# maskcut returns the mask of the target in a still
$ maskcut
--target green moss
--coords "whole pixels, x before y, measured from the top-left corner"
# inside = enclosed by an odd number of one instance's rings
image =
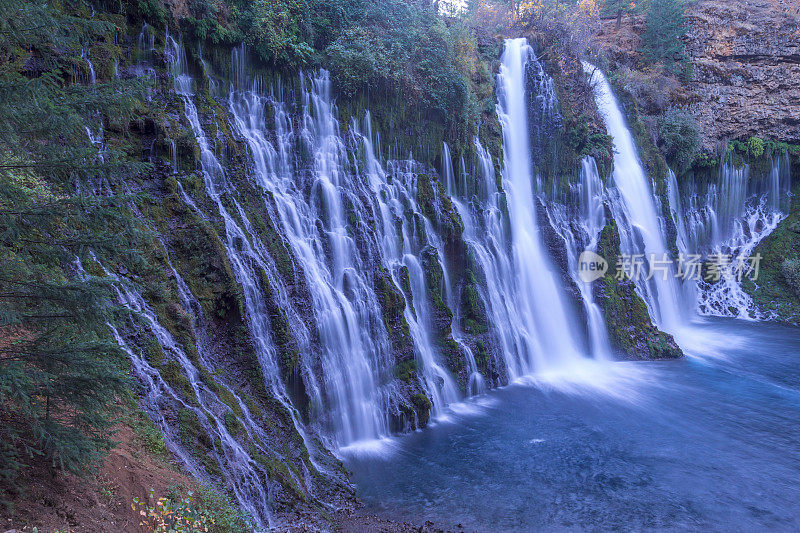
[[[200,367],[199,371],[201,379],[206,386],[217,395],[218,398],[230,408],[234,416],[238,418],[242,418],[243,414],[240,406],[233,393],[226,387],[221,384],[215,377],[219,372],[216,372],[213,376],[206,368]]]
[[[169,460],[169,453],[163,435],[158,427],[156,427],[147,415],[135,406],[125,420],[130,426],[134,432],[135,438],[148,453],[163,460]]]
[[[682,357],[682,352],[677,347],[673,339],[662,332],[658,332],[661,334],[655,336],[655,338],[647,341],[647,348],[651,359],[672,359]]]
[[[249,220],[264,245],[267,249],[283,279],[290,283],[294,280],[294,263],[288,246],[270,218],[266,213],[264,202],[269,202],[274,205],[274,198],[271,191],[263,191],[263,197],[244,184],[239,184],[238,189]]]
[[[239,418],[235,414],[230,411],[227,411],[224,416],[223,419],[225,426],[228,431],[232,436],[236,437],[244,433],[244,428]]]
[[[758,277],[754,281],[745,277],[742,286],[751,297],[759,310],[766,315],[772,315],[778,320],[800,325],[800,295],[797,291],[796,265],[800,258],[800,199],[800,186],[796,186],[789,215],[778,226],[770,235],[764,238],[754,251],[752,255],[761,254]]]
[[[389,272],[381,265],[376,273],[375,279],[377,300],[381,306],[384,325],[392,343],[394,351],[399,358],[407,357],[413,353],[413,341],[411,337],[409,325],[404,314],[406,303],[404,296],[397,287]]]
[[[177,194],[177,179],[173,176],[168,176],[164,182],[166,189],[169,194]]]
[[[223,474],[213,454],[208,452],[214,449],[214,444],[213,437],[205,431],[195,413],[188,409],[180,409],[178,412],[178,421],[179,437],[181,442],[202,465],[209,474],[217,479],[222,478]]]
[[[415,358],[403,360],[398,362],[395,367],[395,375],[398,379],[407,383],[411,383],[416,375],[417,371],[417,364]]]
[[[481,373],[485,376],[489,375],[489,354],[484,342],[479,339],[476,343],[474,354],[475,362],[478,369]]]
[[[430,399],[425,395],[421,393],[417,393],[411,397],[420,427],[426,426],[429,420],[432,406]]]
[[[171,230],[169,245],[173,253],[173,262],[192,292],[200,303],[208,317],[227,318],[237,311],[241,314],[244,308],[243,296],[234,276],[223,242],[212,224],[198,217],[194,211],[183,207],[178,214],[185,224]]]
[[[441,183],[427,174],[422,173],[417,176],[417,202],[423,215],[431,221],[445,240],[449,243],[453,244],[461,240],[464,227],[461,219],[450,198],[446,193]]]
[[[268,456],[260,452],[255,446],[251,444],[249,449],[249,453],[252,458],[266,469],[270,479],[277,481],[283,486],[289,489],[296,499],[300,501],[306,501],[306,497],[305,493],[302,489],[295,481],[286,463],[274,457]]]
[[[211,440],[200,423],[196,415],[191,409],[179,409],[178,415],[179,435],[182,444],[188,448],[194,448],[198,442],[207,448],[211,448]]]
[[[429,300],[434,307],[437,313],[443,313],[452,318],[452,312],[447,305],[443,297],[443,272],[437,252],[431,249],[427,249],[422,252],[422,259],[424,270],[426,286]]]
[[[634,357],[644,357],[652,359],[681,357],[682,353],[670,335],[660,331],[652,324],[646,304],[637,293],[633,281],[626,277],[618,278],[611,268],[603,277],[596,281],[594,290],[603,313],[612,346],[615,350]],[[612,220],[602,230],[597,250],[599,255],[604,256],[611,266],[616,264],[616,259],[620,254],[620,243],[616,222]]]
[[[192,403],[196,403],[196,398],[191,383],[184,373],[180,365],[175,361],[169,361],[160,367],[160,374],[164,380],[183,395],[184,399]]]
[[[264,418],[264,413],[260,406],[255,402],[253,398],[248,395],[244,395],[243,400],[250,414],[254,419],[258,420]]]
[[[165,356],[162,347],[153,336],[147,336],[143,344],[143,349],[146,360],[153,366],[157,367],[162,364]]]
[[[440,340],[440,349],[447,366],[454,374],[458,375],[465,370],[465,359],[457,342],[452,337],[448,337]]]
[[[477,288],[477,280],[471,270],[467,270],[465,275],[466,283],[462,292],[462,305],[464,329],[468,333],[475,335],[481,334],[488,331],[488,319],[485,312],[484,305]]]

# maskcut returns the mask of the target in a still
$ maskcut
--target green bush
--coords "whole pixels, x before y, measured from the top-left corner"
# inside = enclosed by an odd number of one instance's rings
[[[658,144],[673,169],[679,174],[686,170],[693,163],[701,144],[698,124],[688,112],[675,108],[670,108],[658,119],[659,140]]]
[[[785,259],[782,264],[782,273],[787,283],[799,298],[800,296],[800,260],[794,259]]]
[[[757,136],[753,136],[748,139],[747,144],[747,151],[749,155],[756,159],[760,158],[764,153],[765,149],[765,141]]]

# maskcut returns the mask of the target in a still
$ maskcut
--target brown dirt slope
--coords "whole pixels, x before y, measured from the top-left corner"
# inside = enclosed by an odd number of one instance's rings
[[[12,496],[13,510],[9,516],[8,510],[0,510],[0,530],[32,531],[35,526],[40,533],[69,532],[103,533],[108,532],[135,533],[143,531],[139,526],[139,517],[131,508],[133,497],[147,499],[150,489],[154,489],[157,495],[164,495],[171,489],[182,486],[190,491],[196,484],[192,479],[178,471],[177,467],[160,458],[152,456],[144,450],[130,427],[121,424],[113,438],[120,443],[110,453],[96,473],[81,477],[69,474],[53,474],[46,464],[34,465],[23,482],[24,490]]]

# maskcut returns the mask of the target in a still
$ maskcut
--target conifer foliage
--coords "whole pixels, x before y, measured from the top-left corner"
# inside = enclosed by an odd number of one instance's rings
[[[652,64],[660,63],[668,73],[677,74],[684,70],[688,62],[683,39],[688,30],[685,15],[686,6],[684,0],[650,0],[646,10],[646,28],[642,38],[644,56]]]
[[[54,468],[82,472],[111,444],[112,404],[125,385],[124,359],[106,325],[114,311],[111,286],[103,278],[86,274],[80,263],[90,272],[93,257],[106,264],[136,266],[141,260],[135,250],[146,234],[136,227],[129,209],[130,198],[114,194],[115,184],[128,175],[143,170],[89,137],[104,119],[129,117],[137,100],[137,89],[117,82],[96,83],[85,73],[89,66],[82,55],[84,43],[113,38],[114,24],[80,16],[81,4],[52,3],[41,0],[0,0],[0,489],[9,489],[31,461],[45,461]]]

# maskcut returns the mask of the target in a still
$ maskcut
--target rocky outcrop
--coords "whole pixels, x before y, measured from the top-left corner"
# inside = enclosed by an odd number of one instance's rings
[[[800,14],[800,3],[783,0],[705,0],[692,5],[687,12],[690,28],[686,44],[694,67],[692,80],[688,85],[691,101],[689,108],[701,126],[704,147],[712,148],[719,140],[754,135],[790,142],[800,142]]]
[[[661,331],[652,323],[645,303],[636,291],[634,282],[626,277],[617,277],[610,269],[604,276],[593,283],[593,292],[595,300],[602,309],[612,347],[618,353],[630,359],[669,359],[682,357],[682,352],[671,335]],[[613,219],[602,231],[596,252],[612,264],[620,253],[620,243],[618,229]]]
[[[726,140],[755,135],[792,143],[800,142],[800,47],[800,3],[784,0],[700,0],[689,5],[686,12],[688,32],[685,38],[686,50],[692,65],[690,80],[682,83],[670,76],[657,76],[647,70],[640,52],[642,47],[641,36],[645,29],[645,17],[641,15],[623,17],[621,26],[617,29],[615,19],[602,21],[595,43],[613,68],[623,72],[623,87],[635,96],[642,109],[649,114],[658,115],[671,105],[688,109],[700,125],[703,148],[710,151]]]
[[[754,280],[744,278],[742,286],[752,299],[759,313],[768,318],[800,326],[800,198],[800,185],[794,188],[794,196],[792,206],[788,215],[771,234],[764,238],[752,253],[761,255],[758,277]]]

